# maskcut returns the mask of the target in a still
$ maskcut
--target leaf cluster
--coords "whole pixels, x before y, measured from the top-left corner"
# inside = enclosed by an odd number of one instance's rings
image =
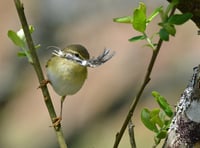
[[[169,127],[173,116],[173,112],[171,108],[166,99],[157,92],[153,90],[152,95],[158,104],[160,108],[155,108],[152,110],[148,110],[150,109],[144,108],[141,112],[141,119],[143,123],[147,128],[155,133],[154,142],[155,140],[155,145],[158,145],[162,139],[166,138],[167,134],[167,131]]]
[[[167,7],[165,11],[163,6],[162,6],[155,8],[152,13],[148,16],[146,14],[146,6],[145,4],[141,2],[137,8],[133,10],[133,14],[131,16],[127,16],[115,18],[113,20],[114,22],[123,23],[127,23],[132,25],[133,29],[141,33],[141,35],[137,36],[135,36],[129,39],[130,42],[134,42],[140,40],[145,40],[149,43],[146,45],[154,49],[156,48],[155,44],[153,44],[152,38],[149,38],[146,33],[146,29],[148,25],[156,16],[160,15],[161,19],[161,22],[157,24],[161,27],[159,31],[160,32],[158,32],[154,34],[158,34],[161,39],[165,41],[169,41],[169,37],[170,35],[175,36],[176,32],[175,24],[176,25],[181,25],[187,21],[191,18],[192,18],[192,14],[190,13],[178,14],[170,15],[171,10],[175,7],[174,6],[178,4],[178,0],[174,0],[174,2],[170,3],[168,7]]]
[[[31,57],[29,49],[28,49],[25,35],[23,29],[21,28],[20,30],[16,32],[12,30],[9,30],[7,34],[8,34],[8,36],[12,41],[15,45],[21,48],[21,50],[17,53],[19,57],[27,57],[28,61],[31,63],[33,63],[32,57]],[[29,28],[30,33],[32,34],[34,31],[35,30],[33,26],[30,25]],[[39,43],[38,45],[35,46],[36,49],[40,47]]]

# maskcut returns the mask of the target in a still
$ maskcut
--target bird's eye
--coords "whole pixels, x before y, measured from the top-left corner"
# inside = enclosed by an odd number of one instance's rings
[[[77,53],[73,54],[77,57],[79,57],[81,56]]]

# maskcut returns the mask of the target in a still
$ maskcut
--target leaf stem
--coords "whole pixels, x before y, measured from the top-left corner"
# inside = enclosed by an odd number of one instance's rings
[[[156,46],[152,43],[152,40],[148,37],[146,33],[144,31],[143,35],[145,36],[145,40],[147,41],[149,46],[154,50],[156,50]]]
[[[32,64],[33,66],[39,81],[44,99],[45,103],[49,113],[52,123],[53,123],[55,118],[57,117],[56,114],[55,110],[50,97],[49,92],[46,85],[42,85],[42,81],[43,83],[45,80],[41,67],[37,54],[35,48],[32,38],[30,33],[28,24],[25,16],[23,4],[19,1],[21,0],[14,0],[15,5],[18,13],[19,18],[21,22],[22,26],[26,39],[27,44],[30,51],[30,54],[32,58]],[[54,129],[56,133],[57,138],[60,148],[67,148],[61,126],[60,124],[58,127],[54,127]]]

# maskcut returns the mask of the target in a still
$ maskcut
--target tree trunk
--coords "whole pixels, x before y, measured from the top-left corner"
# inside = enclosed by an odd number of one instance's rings
[[[199,66],[194,68],[194,73],[190,82],[188,86],[184,91],[178,103],[176,108],[176,112],[169,129],[168,131],[168,135],[163,146],[163,148],[200,148],[200,64]],[[179,4],[177,6],[178,9],[183,13],[189,12],[193,14],[192,20],[200,30],[200,0],[180,0]],[[173,0],[168,0],[166,1],[170,2]]]
[[[199,148],[200,146],[200,95],[200,64],[199,66],[194,68],[194,73],[192,77],[192,79],[187,87],[184,91],[176,108],[176,112],[174,117],[171,123],[170,127],[168,131],[168,136],[163,146],[163,148]]]

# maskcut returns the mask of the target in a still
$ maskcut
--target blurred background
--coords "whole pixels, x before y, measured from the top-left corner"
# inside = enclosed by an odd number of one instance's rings
[[[51,50],[47,49],[48,46],[57,46],[61,48],[73,43],[78,43],[84,45],[89,51],[90,55],[96,57],[102,52],[104,48],[108,48],[116,52],[115,56],[107,63],[97,68],[89,68],[88,77],[83,87],[77,94],[67,97],[64,103],[64,107],[62,124],[67,142],[70,148],[109,148],[113,146],[116,134],[122,125],[131,103],[142,82],[152,53],[151,49],[143,46],[145,42],[130,43],[127,39],[140,34],[132,29],[131,25],[114,23],[112,19],[116,17],[131,15],[134,8],[138,6],[139,0],[92,0],[42,0],[44,1],[35,0],[33,1],[24,1],[25,12],[29,24],[31,24],[36,28],[32,38],[36,44],[42,44],[38,53],[44,73],[47,60],[51,57]],[[41,90],[37,88],[39,84],[32,66],[28,64],[26,58],[17,58],[18,47],[14,46],[7,36],[7,31],[11,29],[17,31],[21,26],[13,1],[0,1],[0,37],[1,41],[0,52],[0,145],[1,148],[56,148],[58,147],[54,131],[50,126],[51,124],[49,116],[43,100]],[[192,68],[200,63],[199,36],[197,36],[197,29],[194,23],[190,21],[182,26],[178,26],[176,37],[170,38],[170,43],[164,43],[160,52],[151,77],[152,79],[145,90],[133,116],[133,120],[135,127],[135,135],[138,148],[147,148],[153,146],[153,133],[145,128],[141,122],[140,117],[140,110],[145,107],[151,108],[158,107],[150,93],[155,90],[165,96],[172,105],[176,104],[181,94],[184,90],[188,83],[192,74]],[[161,5],[166,6],[167,2],[164,0],[144,0],[147,6],[148,12]],[[53,91],[51,86],[48,85],[57,113],[59,112],[60,97]],[[158,17],[148,28],[148,34],[155,33],[159,29],[157,25]],[[126,132],[119,147],[130,147],[128,134]]]

